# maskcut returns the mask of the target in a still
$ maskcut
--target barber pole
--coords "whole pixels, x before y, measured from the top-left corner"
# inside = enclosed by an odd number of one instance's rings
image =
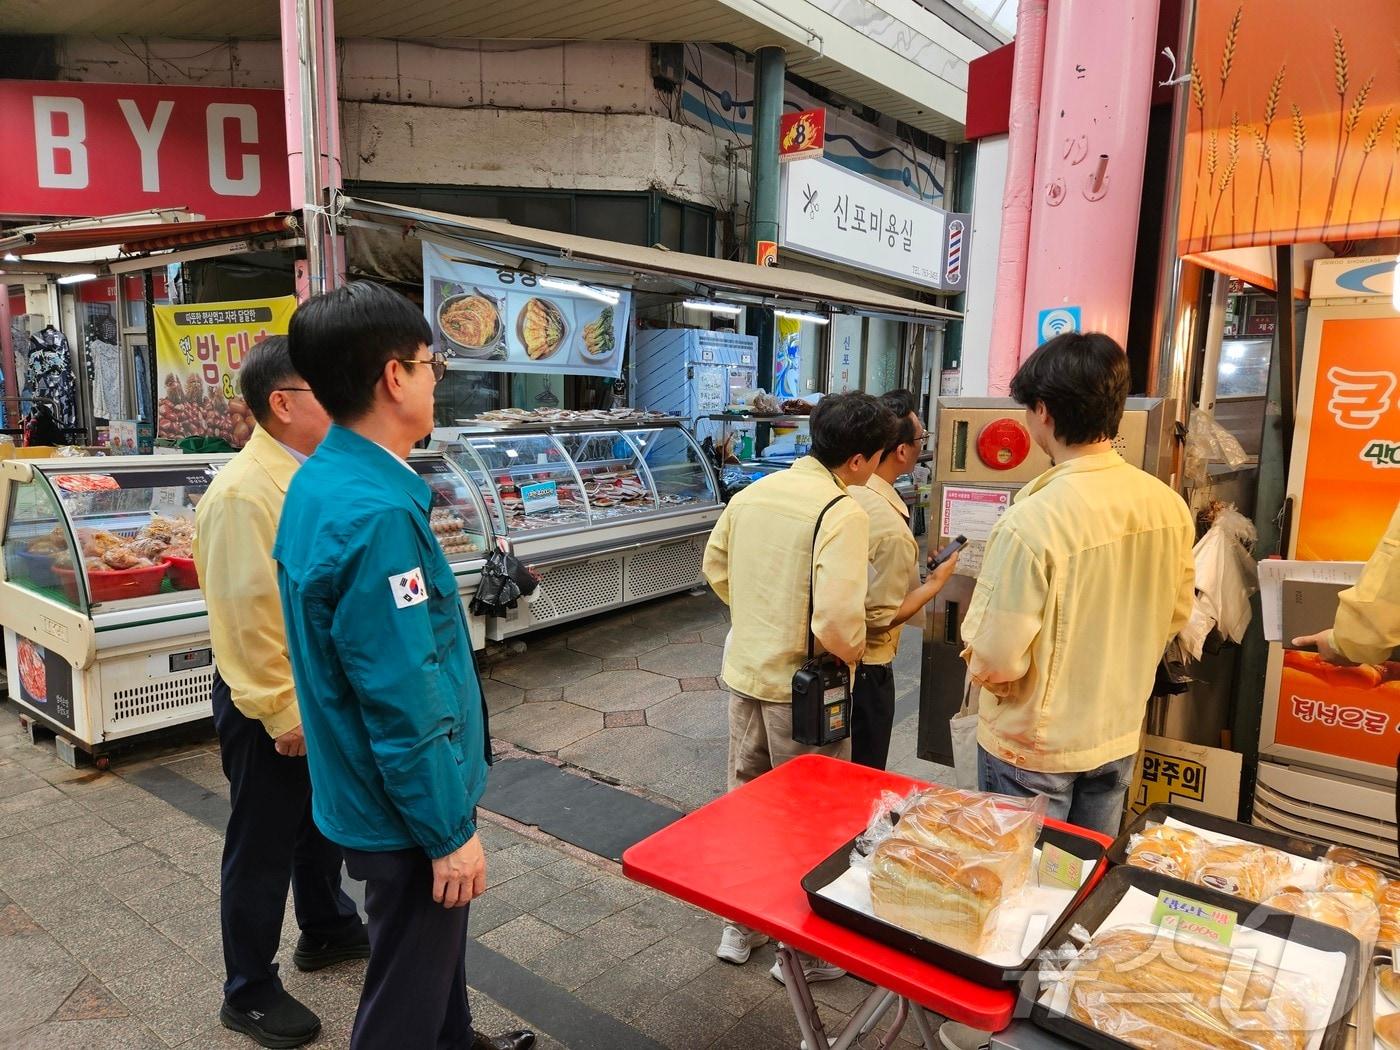
[[[945,278],[947,284],[957,284],[961,278],[961,266],[964,230],[964,223],[960,220],[953,220],[948,226]]]

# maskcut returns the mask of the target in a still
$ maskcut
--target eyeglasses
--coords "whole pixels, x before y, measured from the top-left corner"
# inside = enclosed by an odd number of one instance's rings
[[[284,387],[274,388],[272,392],[313,392],[310,387],[304,386],[298,387]]]
[[[410,366],[421,364],[426,364],[431,366],[435,382],[441,382],[447,373],[448,369],[445,356],[441,353],[435,353],[427,360],[421,360],[414,358],[396,358],[400,363]]]

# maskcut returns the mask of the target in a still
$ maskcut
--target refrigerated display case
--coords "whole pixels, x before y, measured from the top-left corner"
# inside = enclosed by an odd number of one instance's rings
[[[497,533],[510,538],[515,554],[541,577],[536,594],[505,616],[487,620],[487,637],[497,641],[541,627],[702,585],[701,564],[705,542],[722,509],[716,482],[702,449],[676,419],[632,424],[536,425],[502,428],[467,423],[433,432],[433,448],[444,452],[479,488]]]
[[[205,607],[191,555],[194,508],[220,468],[232,457],[214,456],[78,458],[0,462],[0,624],[3,628],[11,697],[32,719],[100,759],[115,743],[144,733],[208,717],[214,666]],[[465,604],[474,595],[492,532],[476,489],[442,454],[416,453],[409,464],[433,489],[432,528],[453,566]],[[468,615],[474,645],[484,645],[484,624]]]

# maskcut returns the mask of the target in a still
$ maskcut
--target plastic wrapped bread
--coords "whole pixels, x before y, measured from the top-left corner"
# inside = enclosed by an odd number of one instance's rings
[[[1211,847],[1199,857],[1192,880],[1196,883],[1253,901],[1260,901],[1282,888],[1291,880],[1293,873],[1293,862],[1289,855],[1268,847],[1247,843],[1229,843]]]
[[[1323,881],[1324,887],[1362,893],[1378,904],[1389,881],[1386,876],[1363,855],[1352,849],[1333,846],[1324,857],[1325,868]]]
[[[1003,894],[1012,894],[1029,882],[1034,850],[1044,821],[1045,803],[1043,798],[1026,799],[996,794],[972,792],[936,785],[917,793],[902,810],[893,833],[899,838],[954,854],[966,860],[974,860],[997,873]]]
[[[875,916],[926,938],[974,954],[981,954],[994,930],[1003,895],[1002,879],[988,866],[947,851],[892,837],[879,845],[869,859],[870,891]]]
[[[1382,889],[1378,902],[1380,917],[1379,943],[1392,947],[1400,946],[1400,882],[1391,882]]]
[[[1365,945],[1372,945],[1376,942],[1380,928],[1380,916],[1375,902],[1363,894],[1345,891],[1311,891],[1290,888],[1274,894],[1263,901],[1265,905],[1318,921],[1350,932]]]
[[[1316,993],[1309,981],[1259,964],[1231,966],[1231,953],[1198,940],[1149,927],[1121,926],[1098,933],[1062,975],[1069,988],[1069,1015],[1083,1024],[1145,1050],[1305,1050],[1308,1029],[1317,1026]]]
[[[1127,864],[1188,881],[1192,879],[1199,856],[1209,848],[1200,835],[1188,829],[1161,824],[1150,827],[1130,839]]]

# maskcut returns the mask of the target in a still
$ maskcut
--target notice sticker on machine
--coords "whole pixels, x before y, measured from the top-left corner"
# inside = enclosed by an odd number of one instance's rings
[[[995,523],[1009,507],[1012,495],[1010,490],[947,486],[943,490],[940,535],[950,537],[962,535],[975,542],[987,540]]]

